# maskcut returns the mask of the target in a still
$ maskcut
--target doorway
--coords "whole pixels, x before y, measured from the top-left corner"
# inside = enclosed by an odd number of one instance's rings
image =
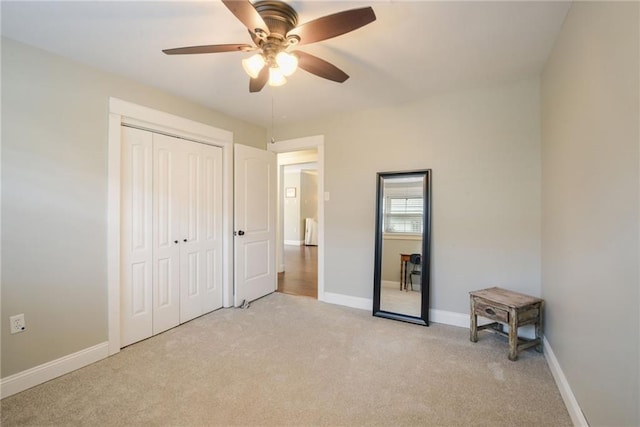
[[[315,136],[277,142],[269,145],[268,150],[278,154],[278,229],[277,242],[278,292],[306,296],[324,300],[324,255],[323,251],[324,237],[324,203],[326,196],[324,189],[324,136]],[[285,218],[287,207],[299,214],[294,220],[294,226],[289,230],[285,230]],[[309,192],[309,181],[313,182],[314,191]],[[316,208],[310,211],[306,208],[315,204]]]
[[[306,296],[317,298],[317,283],[318,187],[317,150],[306,150],[304,151],[278,154],[278,159],[284,191],[281,196],[283,231],[283,260],[278,277],[277,291],[288,294]]]
[[[277,291],[283,293],[300,296],[306,296],[314,298],[318,298],[317,282],[317,262],[318,264],[317,256],[318,250],[317,246],[309,246],[303,245],[299,246],[285,245],[284,249],[285,267],[284,271],[278,273],[278,284]]]

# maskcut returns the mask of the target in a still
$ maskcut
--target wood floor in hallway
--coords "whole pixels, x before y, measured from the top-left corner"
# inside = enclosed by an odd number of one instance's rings
[[[278,274],[278,284],[277,291],[287,294],[306,296],[317,298],[317,246],[300,246],[284,245],[285,271]]]

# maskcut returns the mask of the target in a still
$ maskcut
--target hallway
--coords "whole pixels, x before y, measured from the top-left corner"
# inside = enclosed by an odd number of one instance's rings
[[[278,273],[278,284],[277,291],[287,294],[312,297],[317,299],[317,246],[302,246],[284,245],[285,272]]]

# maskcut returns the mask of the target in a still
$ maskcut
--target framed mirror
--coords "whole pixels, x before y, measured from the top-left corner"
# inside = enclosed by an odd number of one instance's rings
[[[374,285],[373,315],[428,326],[430,265],[431,205],[431,170],[418,170],[401,172],[381,172],[377,174]]]

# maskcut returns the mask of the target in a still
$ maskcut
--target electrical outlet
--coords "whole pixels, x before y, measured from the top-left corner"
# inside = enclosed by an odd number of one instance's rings
[[[11,334],[14,334],[22,332],[26,330],[26,326],[24,314],[17,314],[19,315],[10,316],[10,330]]]

